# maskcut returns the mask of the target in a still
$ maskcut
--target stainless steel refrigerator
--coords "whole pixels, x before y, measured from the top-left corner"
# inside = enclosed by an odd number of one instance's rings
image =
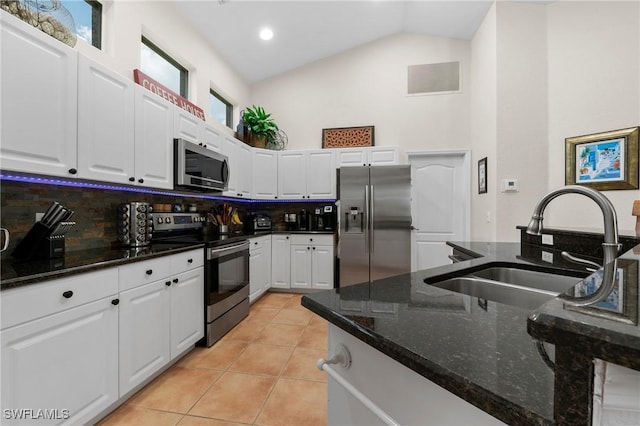
[[[338,190],[340,217],[339,242],[339,272],[338,281],[340,287],[366,282],[410,272],[411,258],[410,240],[411,214],[410,201],[411,179],[410,166],[371,166],[365,167],[342,168],[338,170]]]

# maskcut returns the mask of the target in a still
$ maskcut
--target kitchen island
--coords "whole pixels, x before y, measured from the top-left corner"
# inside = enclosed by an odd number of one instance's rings
[[[306,296],[302,300],[302,305],[330,321],[330,340],[341,333],[345,333],[479,409],[508,424],[590,424],[592,377],[585,384],[584,377],[593,372],[592,359],[597,357],[637,369],[640,334],[637,325],[594,316],[577,311],[565,310],[561,301],[554,299],[533,311],[440,289],[424,283],[424,279],[494,262],[537,264],[541,269],[540,261],[523,257],[520,243],[495,243],[468,242],[448,244],[477,258],[455,264]],[[396,391],[387,393],[387,401],[369,397],[391,416],[405,424],[402,411],[394,408],[396,401],[411,397]],[[548,364],[536,338],[557,343],[561,340],[565,341],[555,352],[556,374]],[[629,288],[637,287],[638,254],[628,251],[619,266],[637,271],[635,275],[627,273]],[[574,384],[568,380],[577,378],[567,373],[566,368],[575,368],[578,380]],[[440,409],[458,411],[457,405],[441,405]],[[425,408],[422,414],[425,424],[429,419],[429,411]],[[589,317],[594,325],[585,327],[576,325],[590,322]],[[368,388],[359,388],[366,394],[373,394]],[[570,332],[581,339],[568,338]],[[613,339],[609,345],[601,344],[608,339]],[[578,350],[582,352],[569,363]],[[424,394],[426,408],[429,396]],[[574,343],[576,350],[569,351]]]

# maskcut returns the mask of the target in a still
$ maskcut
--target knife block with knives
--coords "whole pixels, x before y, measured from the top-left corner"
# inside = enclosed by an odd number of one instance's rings
[[[47,210],[39,221],[36,222],[31,229],[18,245],[12,254],[14,257],[23,259],[32,258],[55,258],[64,256],[65,252],[65,234],[76,224],[70,220],[75,212],[63,206],[59,202],[54,202]]]

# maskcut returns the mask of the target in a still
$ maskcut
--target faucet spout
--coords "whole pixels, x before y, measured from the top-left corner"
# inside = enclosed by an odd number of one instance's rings
[[[542,198],[536,205],[526,232],[532,235],[541,235],[543,230],[543,213],[548,204],[554,199],[562,195],[571,193],[583,195],[593,200],[600,208],[603,214],[604,224],[603,260],[603,264],[611,263],[617,257],[620,247],[618,240],[617,218],[614,206],[606,196],[598,191],[587,187],[576,185],[570,185],[552,191]]]

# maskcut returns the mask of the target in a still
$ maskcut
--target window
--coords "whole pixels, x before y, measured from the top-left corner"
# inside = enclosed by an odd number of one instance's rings
[[[188,99],[188,90],[187,86],[188,76],[188,71],[176,61],[143,36],[141,46],[141,71],[148,75],[183,97]]]
[[[97,48],[101,50],[102,16],[102,4],[96,1],[91,0],[81,1],[63,0],[62,4],[72,16],[75,26],[75,32],[78,37]]]
[[[210,115],[217,121],[225,125],[230,128],[233,128],[233,105],[227,101],[221,96],[212,90],[210,90]]]

